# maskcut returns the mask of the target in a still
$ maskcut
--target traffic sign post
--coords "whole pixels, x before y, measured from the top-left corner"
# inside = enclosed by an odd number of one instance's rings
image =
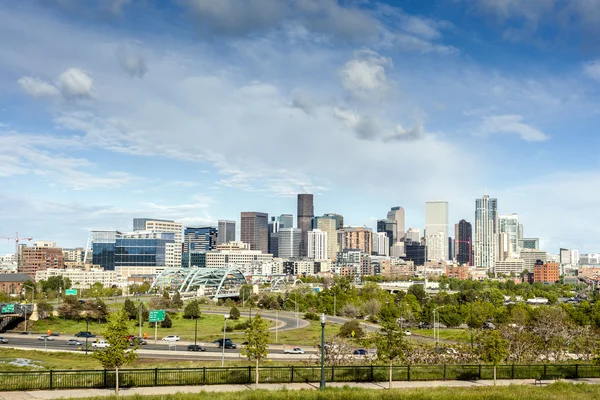
[[[13,304],[4,304],[1,309],[1,313],[6,314],[10,314],[15,313],[15,305]]]
[[[156,345],[157,341],[157,332],[158,322],[160,322],[164,321],[165,317],[165,310],[150,310],[149,313],[149,323],[155,323],[155,337],[154,342]]]
[[[77,290],[75,289],[67,289],[65,292],[66,295],[75,295],[76,297],[77,293]]]

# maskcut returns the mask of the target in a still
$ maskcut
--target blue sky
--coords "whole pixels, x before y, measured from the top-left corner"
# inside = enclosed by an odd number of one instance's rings
[[[146,0],[39,0],[0,4],[0,236],[32,236],[37,240],[54,240],[64,247],[85,245],[88,229],[131,229],[132,217],[171,218],[189,225],[214,224],[219,219],[239,219],[240,211],[263,211],[273,215],[295,212],[295,193],[315,192],[315,213],[340,212],[349,225],[372,226],[394,205],[406,208],[407,226],[423,229],[425,200],[448,200],[451,226],[463,218],[473,222],[474,199],[487,192],[498,199],[501,214],[519,213],[526,236],[540,237],[544,249],[556,254],[560,246],[591,252],[600,251],[600,228],[593,222],[600,214],[600,166],[598,128],[600,120],[600,1],[596,0],[443,0],[396,1],[274,0],[180,0],[171,2]],[[0,253],[9,253],[14,245],[0,239]]]

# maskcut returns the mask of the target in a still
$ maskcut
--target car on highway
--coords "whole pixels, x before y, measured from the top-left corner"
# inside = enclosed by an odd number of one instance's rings
[[[180,337],[176,335],[170,335],[165,337],[161,340],[166,341],[168,341],[175,342],[180,340]]]
[[[25,331],[20,333],[22,335],[32,335],[33,333],[29,331]]]
[[[129,341],[130,346],[139,345],[147,345],[147,341],[142,338],[138,337],[132,337],[134,338],[130,338]]]
[[[75,339],[70,339],[66,341],[66,345],[68,345],[73,346],[73,345],[77,346],[82,345],[82,342],[79,341]]]
[[[76,334],[75,337],[82,338],[95,338],[96,336],[90,332],[80,332]]]
[[[205,347],[199,345],[191,344],[187,346],[187,351],[203,352],[206,350]]]
[[[51,336],[46,334],[45,334],[38,336],[38,340],[54,341],[54,337]]]
[[[99,341],[97,342],[93,342],[91,346],[93,347],[91,348],[106,348],[110,347],[110,344],[108,342],[104,341]]]
[[[227,338],[223,339],[219,339],[213,342],[218,345],[219,349],[223,347],[223,340],[225,343],[225,349],[236,349],[237,347],[238,346],[234,343],[233,343],[231,339]]]
[[[284,353],[287,354],[303,354],[305,353],[304,350],[298,347],[294,347],[296,348],[288,348],[284,350]]]
[[[0,337],[0,344],[7,344],[9,343],[8,339],[4,338],[5,337]]]
[[[354,349],[353,355],[359,355],[364,356],[368,355],[368,354],[367,350],[363,349],[356,349],[355,351]]]

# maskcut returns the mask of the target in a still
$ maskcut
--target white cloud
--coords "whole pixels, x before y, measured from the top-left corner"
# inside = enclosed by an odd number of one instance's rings
[[[494,115],[484,117],[480,129],[480,133],[484,135],[497,134],[495,133],[516,134],[523,140],[529,142],[539,142],[548,140],[550,137],[538,129],[522,122],[523,121],[523,117],[519,115],[510,114],[508,115]]]
[[[391,59],[384,57],[373,51],[369,50],[362,50],[355,52],[354,57],[345,64],[340,70],[340,75],[342,86],[348,91],[350,95],[358,99],[379,101],[386,97],[391,88],[391,84],[388,80],[386,73],[386,69],[392,66]]]
[[[58,89],[54,86],[38,78],[32,77],[24,76],[17,81],[20,86],[24,90],[30,95],[34,97],[51,97],[58,96],[60,93]]]
[[[598,60],[591,61],[585,64],[584,66],[584,70],[585,74],[589,76],[591,78],[600,82],[600,59],[596,59]]]
[[[58,78],[58,86],[65,97],[91,97],[93,88],[93,78],[88,72],[78,68],[67,68]]]

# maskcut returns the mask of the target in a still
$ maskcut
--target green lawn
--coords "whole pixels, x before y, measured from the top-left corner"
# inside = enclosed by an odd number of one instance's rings
[[[394,400],[398,399],[407,400],[479,400],[483,399],[506,400],[565,400],[569,399],[590,400],[600,398],[600,387],[596,385],[557,383],[543,387],[525,386],[491,387],[461,388],[433,388],[411,389],[375,390],[347,388],[328,388],[323,392],[315,390],[288,391],[290,390],[270,391],[262,390],[256,391],[246,390],[238,392],[206,392],[190,394],[154,395],[146,396],[121,396],[117,399],[130,400],[229,400],[233,399],[240,400]],[[90,400],[116,400],[117,396],[108,397],[86,398]]]
[[[469,342],[470,340],[470,331],[467,329],[440,329],[439,334],[439,338],[442,340],[447,340]],[[410,332],[412,332],[414,336],[424,336],[433,338],[434,336],[433,329],[414,329]],[[472,334],[476,335],[475,330]]]

